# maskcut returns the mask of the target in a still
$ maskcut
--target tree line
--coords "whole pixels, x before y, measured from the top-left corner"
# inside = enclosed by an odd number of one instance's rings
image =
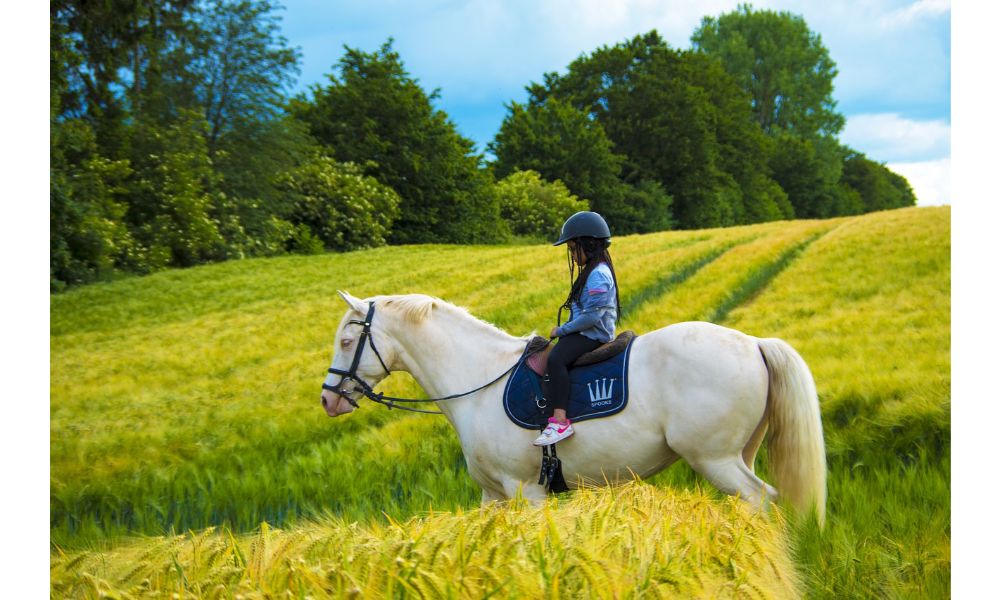
[[[846,215],[915,204],[906,180],[836,140],[844,121],[831,97],[835,66],[819,39],[798,16],[743,7],[717,18],[706,17],[692,36],[692,50],[673,49],[654,31],[580,57],[563,74],[549,73],[527,87],[527,103],[511,102],[486,159],[434,103],[439,92],[426,92],[407,71],[391,40],[372,52],[347,47],[325,82],[290,98],[301,57],[281,35],[277,4],[269,0],[114,0],[102,3],[56,0],[50,3],[50,280],[52,290],[117,276],[245,257],[346,250],[387,244],[432,243],[493,243],[550,238],[567,215],[589,208],[603,213],[616,234]]]

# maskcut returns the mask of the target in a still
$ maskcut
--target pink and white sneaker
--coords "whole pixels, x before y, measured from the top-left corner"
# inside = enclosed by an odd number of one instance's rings
[[[549,418],[547,426],[533,442],[534,446],[547,446],[567,438],[573,435],[574,431],[571,423],[568,419],[564,425],[554,418]]]

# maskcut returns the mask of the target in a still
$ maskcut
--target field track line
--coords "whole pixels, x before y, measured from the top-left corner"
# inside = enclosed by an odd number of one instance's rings
[[[774,278],[784,270],[815,241],[836,229],[839,225],[817,232],[782,253],[776,260],[750,272],[746,278],[725,298],[708,319],[710,322],[718,324],[723,322],[734,309],[753,300],[757,296],[764,291]]]
[[[690,261],[668,275],[633,293],[623,302],[622,320],[627,322],[629,316],[646,304],[665,294],[669,289],[679,285],[694,275],[700,270],[736,246],[749,243],[755,240],[760,236],[753,236],[736,240],[714,249],[701,256]]]

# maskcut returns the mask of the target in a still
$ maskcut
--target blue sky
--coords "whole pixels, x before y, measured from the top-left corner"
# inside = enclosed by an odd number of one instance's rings
[[[430,0],[426,1],[372,0],[363,3],[313,0],[284,0],[282,31],[292,45],[302,50],[302,72],[295,89],[299,92],[325,80],[342,54],[344,44],[371,52],[392,36],[407,69],[427,91],[439,88],[441,96],[435,106],[447,112],[463,135],[475,141],[480,152],[493,139],[506,113],[505,102],[526,100],[525,86],[550,71],[564,72],[570,61],[603,45],[610,45],[655,28],[673,47],[690,48],[690,36],[705,15],[715,16],[736,9],[737,1],[623,0]],[[792,0],[779,2],[755,2],[752,6],[800,14],[812,30],[819,34],[839,69],[833,95],[848,122],[839,139],[909,178],[922,205],[950,203],[951,71],[951,0]]]

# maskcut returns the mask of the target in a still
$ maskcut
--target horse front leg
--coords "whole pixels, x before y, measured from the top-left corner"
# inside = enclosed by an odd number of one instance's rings
[[[502,490],[498,490],[488,487],[482,487],[482,500],[481,504],[484,506],[489,503],[504,500],[505,496]]]
[[[505,477],[503,480],[504,492],[507,498],[511,499],[515,498],[519,495],[530,502],[533,506],[540,506],[545,500],[547,496],[547,490],[545,486],[539,484],[535,481],[524,481],[518,478],[512,477]]]

